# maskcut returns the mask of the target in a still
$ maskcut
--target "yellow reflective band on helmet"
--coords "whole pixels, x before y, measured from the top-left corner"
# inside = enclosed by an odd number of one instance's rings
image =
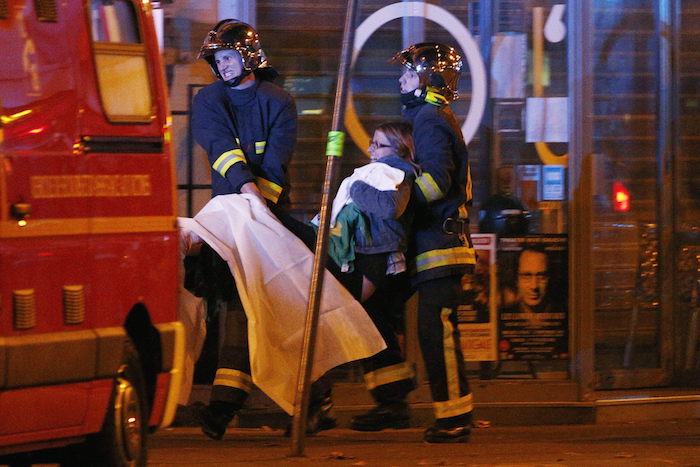
[[[434,88],[428,87],[426,90],[425,96],[424,98],[425,102],[429,103],[436,106],[441,106],[447,104],[448,102],[447,98],[442,95]]]
[[[263,197],[275,203],[278,201],[283,189],[281,186],[274,183],[261,177],[256,177],[256,184],[261,193]]]
[[[466,414],[473,410],[472,394],[471,393],[456,399],[451,399],[446,401],[436,402],[433,403],[435,418],[446,418],[458,416]]]
[[[443,328],[443,357],[445,365],[445,373],[448,399],[458,399],[460,393],[459,382],[458,363],[456,359],[456,352],[454,336],[453,337],[454,327],[449,318],[452,312],[452,308],[441,308],[441,321]]]
[[[255,142],[255,150],[256,154],[260,154],[264,153],[266,145],[266,141]]]
[[[406,362],[402,362],[397,364],[378,369],[374,371],[365,374],[364,379],[368,390],[371,390],[379,386],[408,379],[412,379],[414,376],[414,372],[412,366]]]
[[[235,149],[226,152],[219,156],[216,161],[212,164],[212,168],[219,173],[224,177],[229,168],[236,163],[240,162],[247,163],[247,161],[243,152],[241,149]]]
[[[215,377],[213,384],[216,385],[239,389],[248,392],[252,391],[253,385],[251,376],[238,370],[223,368],[218,368]]]
[[[420,254],[416,258],[416,271],[419,272],[438,267],[451,265],[468,264],[475,264],[476,261],[474,249],[467,246],[456,247],[444,249],[433,250]]]
[[[428,172],[424,172],[415,180],[421,192],[428,202],[434,201],[440,199],[445,196],[433,178]]]

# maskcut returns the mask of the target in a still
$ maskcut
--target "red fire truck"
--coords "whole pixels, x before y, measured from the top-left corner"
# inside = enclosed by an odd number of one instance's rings
[[[79,445],[62,463],[78,465],[146,465],[145,438],[150,429],[171,423],[176,405],[184,351],[184,334],[177,318],[179,245],[176,218],[174,166],[170,145],[171,123],[166,103],[166,90],[149,0],[0,0],[0,395],[0,456],[16,457],[18,453]]]

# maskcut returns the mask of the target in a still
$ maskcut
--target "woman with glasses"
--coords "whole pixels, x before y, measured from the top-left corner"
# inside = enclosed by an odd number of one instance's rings
[[[387,348],[362,362],[365,382],[380,411],[390,407],[393,416],[389,421],[391,427],[408,428],[410,416],[405,398],[415,387],[413,366],[408,364],[403,357],[397,334],[402,322],[403,305],[411,290],[405,258],[413,217],[411,198],[414,182],[421,170],[414,160],[414,150],[411,125],[404,121],[390,121],[377,126],[368,150],[372,161],[357,169],[340,184],[332,206],[330,236],[327,267],[363,306],[386,342]],[[287,215],[281,222],[313,250],[316,232],[310,225],[301,222]],[[376,431],[389,427],[381,424],[382,414],[375,411],[352,418],[352,429],[366,431]],[[318,226],[318,215],[310,224]]]
[[[343,246],[337,233],[354,219],[358,220],[351,232],[354,251],[352,262],[353,270],[340,274],[340,280],[361,302],[387,344],[387,349],[362,362],[365,383],[377,405],[373,411],[352,418],[351,428],[363,431],[376,431],[389,427],[377,422],[384,418],[380,412],[389,408],[393,416],[390,421],[391,427],[408,428],[410,419],[406,397],[415,387],[414,367],[403,358],[397,334],[403,323],[403,305],[411,290],[405,258],[413,217],[411,198],[414,181],[422,172],[414,160],[414,148],[411,125],[404,121],[391,121],[379,125],[375,130],[368,150],[371,158],[370,163],[358,169],[342,182],[334,201],[331,217],[332,229],[330,254],[343,269],[342,259],[331,250],[342,251]]]
[[[328,252],[344,273],[358,272],[350,276],[354,279],[342,278],[350,290],[362,303],[368,300],[378,288],[382,286],[388,276],[396,275],[406,270],[404,254],[407,248],[407,230],[413,217],[408,207],[414,180],[421,173],[414,161],[414,150],[411,134],[412,130],[410,124],[400,121],[382,123],[376,129],[369,147],[370,163],[355,170],[353,174],[342,181],[333,203],[331,218],[331,245]]]

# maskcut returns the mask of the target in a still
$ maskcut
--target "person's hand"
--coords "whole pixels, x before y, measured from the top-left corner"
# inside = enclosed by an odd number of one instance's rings
[[[248,182],[242,186],[240,190],[242,194],[246,194],[253,195],[262,205],[266,207],[267,205],[266,201],[256,184],[252,182]]]
[[[180,229],[179,234],[180,244],[180,248],[182,256],[194,256],[198,255],[202,245],[203,241],[197,234],[189,230]]]

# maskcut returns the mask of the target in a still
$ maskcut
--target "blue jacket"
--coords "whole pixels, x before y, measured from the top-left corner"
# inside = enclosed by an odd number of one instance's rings
[[[286,91],[271,82],[258,80],[254,86],[240,90],[229,87],[219,80],[201,89],[194,98],[191,126],[195,140],[207,152],[212,171],[212,195],[239,193],[244,183],[255,182],[264,197],[274,204],[286,198],[289,187],[287,171],[296,141],[296,107],[293,99]]]
[[[396,155],[389,155],[374,163],[382,163],[401,170],[405,173],[404,179],[395,190],[387,191],[381,191],[362,181],[355,181],[350,187],[350,196],[359,209],[367,218],[369,226],[369,238],[362,229],[357,229],[355,233],[355,249],[357,253],[368,254],[374,254],[399,251],[407,252],[408,236],[413,214],[409,206],[412,187],[416,175],[412,166],[400,157]]]
[[[413,135],[416,152],[416,162],[422,167],[422,173],[416,180],[413,191],[415,203],[415,220],[413,225],[415,244],[412,248],[415,261],[413,282],[417,283],[437,278],[474,272],[475,256],[468,232],[468,215],[467,206],[471,201],[471,180],[469,169],[467,148],[455,117],[448,105],[438,106],[423,102],[417,105],[404,107],[403,115],[413,126]],[[449,219],[458,219],[464,227],[461,232],[455,232],[455,228],[444,228]]]

